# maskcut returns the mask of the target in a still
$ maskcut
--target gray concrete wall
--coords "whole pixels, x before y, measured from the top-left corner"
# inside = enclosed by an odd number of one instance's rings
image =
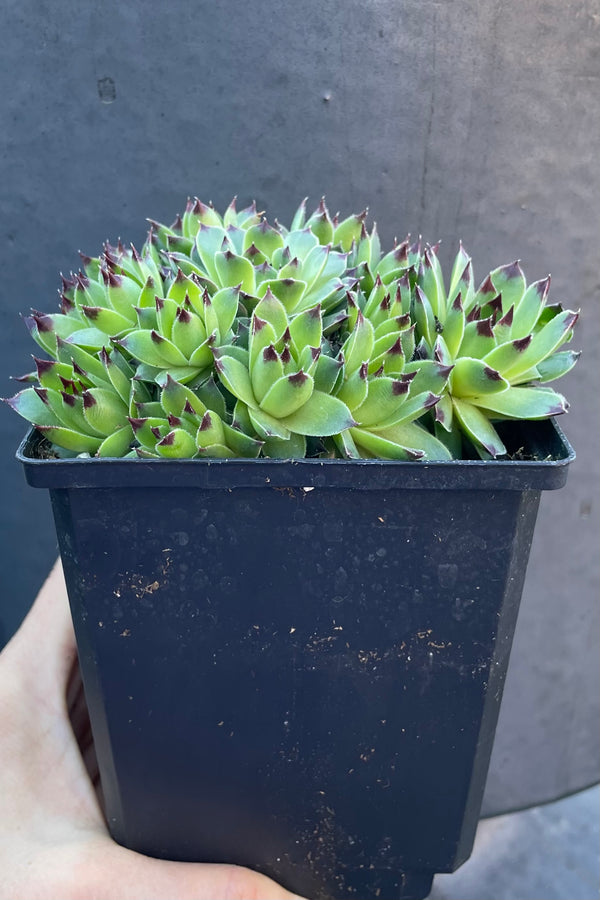
[[[168,6],[149,0],[103,0],[93,5],[64,0],[3,0],[0,9],[3,49],[0,58],[0,244],[2,260],[0,394],[12,393],[8,376],[26,371],[33,345],[17,315],[31,306],[49,310],[55,305],[59,271],[78,266],[77,248],[96,254],[104,238],[143,241],[145,216],[171,220],[190,192],[223,207],[236,192],[242,201],[253,199],[285,221],[305,193],[316,201],[326,192],[330,207],[346,213],[368,204],[386,242],[409,231],[442,242],[446,264],[461,238],[474,258],[476,275],[519,257],[531,281],[552,271],[552,297],[584,313],[575,344],[585,351],[576,369],[561,384],[573,404],[564,426],[579,455],[566,490],[543,498],[484,807],[493,812],[548,799],[595,781],[598,776],[598,660],[599,414],[598,367],[600,280],[598,276],[600,9],[598,0],[526,0],[522,2],[447,0],[297,0],[293,3],[173,0]],[[17,628],[56,552],[48,499],[26,487],[12,455],[24,426],[10,410],[0,411],[2,596],[0,606],[0,643]]]

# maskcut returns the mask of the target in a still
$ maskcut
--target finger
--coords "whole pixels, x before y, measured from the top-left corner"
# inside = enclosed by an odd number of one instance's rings
[[[179,900],[302,900],[298,895],[292,894],[262,874],[239,866],[204,863],[182,863],[153,859],[113,844],[104,853],[97,852],[80,860],[88,883],[104,900],[164,900],[175,896]]]
[[[42,689],[50,697],[61,704],[68,675],[76,655],[74,635],[61,563],[58,559],[48,576],[21,627],[3,651],[3,657],[16,663],[15,667],[29,683],[25,687],[35,684],[36,694]]]

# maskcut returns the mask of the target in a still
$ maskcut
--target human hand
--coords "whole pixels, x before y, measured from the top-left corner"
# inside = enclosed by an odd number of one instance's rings
[[[74,637],[61,567],[56,563],[23,625],[0,656],[0,900],[91,900],[96,897],[105,900],[300,900],[257,872],[231,865],[171,862],[149,858],[119,846],[109,836],[93,785],[93,747],[79,675]]]

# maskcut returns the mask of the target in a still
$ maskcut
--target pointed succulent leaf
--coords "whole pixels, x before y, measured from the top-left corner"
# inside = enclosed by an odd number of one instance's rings
[[[415,353],[416,346],[415,337],[415,324],[401,333],[401,343],[405,359],[409,360],[412,359]]]
[[[392,334],[387,335],[376,342],[369,365],[369,374],[372,375],[376,373],[383,367],[383,373],[387,376],[399,377],[405,370],[405,356],[402,339],[402,335],[396,336]]]
[[[488,365],[484,361],[467,357],[461,357],[456,362],[449,376],[449,387],[453,397],[471,398],[489,394],[494,394],[508,390],[509,382],[503,378],[497,370]]]
[[[205,326],[199,316],[183,307],[178,307],[171,329],[171,341],[185,359],[191,361],[195,351],[206,343],[207,337]],[[205,357],[205,365],[210,365],[212,357],[209,349],[207,346]]]
[[[284,367],[279,355],[276,351],[272,343],[257,354],[251,369],[251,377],[253,392],[256,399],[261,406],[264,398],[274,384],[284,377]],[[268,413],[269,410],[265,408]]]
[[[410,451],[394,441],[379,434],[368,430],[356,427],[350,429],[350,434],[357,446],[366,449],[374,458],[404,460],[424,458],[424,451]]]
[[[364,362],[368,362],[372,354],[374,346],[374,330],[370,321],[363,316],[362,312],[359,311],[355,327],[351,334],[347,339],[342,348],[345,360],[346,372],[349,373],[359,368]]]
[[[225,345],[222,347],[213,349],[213,354],[215,358],[219,358],[222,356],[230,356],[239,361],[245,368],[250,369],[250,355],[247,349],[237,343]]]
[[[559,347],[566,342],[572,333],[579,314],[566,309],[557,315],[541,329],[535,332],[530,342],[517,361],[511,366],[507,368],[503,374],[510,379],[532,367],[536,366],[550,355]]]
[[[197,447],[193,437],[185,430],[181,428],[174,428],[159,441],[155,445],[156,452],[162,457],[169,458],[190,458],[195,456],[197,452]]]
[[[320,347],[322,338],[322,318],[320,305],[317,305],[292,318],[289,327],[291,337],[292,345],[298,355],[303,348],[308,346],[315,347]]]
[[[301,370],[295,374],[281,377],[272,385],[263,398],[260,403],[261,410],[277,418],[284,418],[293,414],[305,404],[312,394],[314,386],[314,379]]]
[[[414,375],[411,381],[411,392],[413,396],[424,391],[439,395],[443,393],[452,370],[452,366],[445,365],[434,360],[417,360],[406,364],[404,368],[404,375]]]
[[[468,313],[473,306],[477,306],[480,308],[484,308],[499,295],[499,294],[494,285],[489,274],[488,274],[475,292],[471,307],[467,311]],[[508,308],[508,305],[502,303],[502,308],[505,313]]]
[[[305,197],[302,201],[295,213],[290,227],[290,231],[296,231],[303,228],[306,220],[306,204],[309,197]]]
[[[193,275],[189,277],[178,267],[176,276],[169,286],[165,300],[174,302],[176,306],[182,306],[188,301],[199,315],[203,316],[203,299],[206,289],[205,285],[197,278]],[[156,297],[154,302],[158,303],[158,297]]]
[[[473,273],[472,263],[470,258],[448,294],[447,302],[447,306],[451,306],[458,295],[460,294],[463,307],[470,310],[474,298]]]
[[[434,314],[439,320],[444,321],[446,310],[446,298],[444,286],[439,265],[435,265],[434,259],[437,262],[437,257],[432,253],[430,248],[425,250],[418,274],[418,283],[423,292],[428,299]]]
[[[453,402],[454,413],[467,437],[476,445],[483,447],[493,458],[506,454],[506,448],[485,412],[469,401],[455,398]]]
[[[291,432],[281,419],[271,416],[265,411],[257,407],[256,408],[248,407],[248,414],[252,427],[257,435],[263,440],[267,440],[271,438],[278,438],[283,440],[287,440],[291,437]]]
[[[156,330],[148,331],[137,330],[131,332],[123,338],[113,342],[122,347],[136,359],[143,363],[160,368],[167,368],[171,366],[185,366],[188,362],[183,353],[170,341],[163,337]]]
[[[156,299],[153,299],[153,304],[152,308],[148,307],[136,308],[137,322],[138,329],[151,331],[158,328],[156,304]]]
[[[315,383],[315,389],[328,394],[333,392],[333,389],[343,364],[340,359],[335,359],[322,353],[317,362],[316,370],[314,375]]]
[[[204,405],[209,409],[217,413],[223,421],[227,416],[226,409],[225,399],[212,374],[200,383],[194,386],[193,392]]]
[[[468,322],[465,326],[464,332],[459,351],[460,356],[472,357],[481,359],[493,350],[496,345],[496,340],[493,328],[493,322],[491,318],[487,318]]]
[[[89,425],[86,420],[83,413],[83,402],[81,396],[76,396],[63,391],[43,390],[43,399],[49,405],[56,417],[56,421],[67,428],[86,434],[99,434],[101,433]]]
[[[553,381],[561,377],[571,370],[580,356],[580,352],[566,351],[559,351],[539,363],[536,368],[542,383]]]
[[[535,327],[536,332],[540,330],[564,311],[562,304],[559,303],[555,304],[551,304],[543,307]]]
[[[195,238],[195,248],[203,268],[214,283],[220,283],[219,275],[215,263],[215,257],[217,253],[221,252],[224,242],[226,247],[230,246],[225,229],[219,226],[208,226],[201,224]]]
[[[94,454],[102,442],[102,437],[84,434],[62,426],[40,426],[36,427],[51,443],[68,450],[78,453],[87,453]]]
[[[259,364],[272,362],[278,358],[275,348],[277,341],[277,336],[275,330],[270,323],[263,319],[255,313],[252,318],[249,339],[249,349],[248,364],[251,371]],[[271,347],[271,355],[275,358],[266,357],[263,361],[262,356],[267,349]],[[231,353],[230,348],[226,348],[223,352]],[[271,368],[272,373],[277,371]],[[283,374],[282,368],[279,374]]]
[[[193,200],[189,200],[185,211],[183,215],[182,225],[184,235],[191,238],[195,236],[201,224],[208,226],[222,226],[222,220],[220,215],[212,207],[205,204],[197,198]]]
[[[331,335],[338,331],[341,325],[342,325],[348,321],[348,316],[345,310],[341,309],[338,312],[323,316],[323,332],[324,336]]]
[[[421,288],[417,285],[415,291],[413,311],[414,309],[414,317],[419,333],[425,340],[430,347],[435,343],[436,335],[436,319],[431,304]]]
[[[91,354],[82,348],[63,340],[57,336],[56,343],[57,355],[60,362],[67,364],[76,365],[79,369],[84,371],[99,386],[111,387],[111,383],[109,379],[102,363],[96,354]]]
[[[499,394],[482,396],[477,397],[476,403],[491,414],[513,419],[520,419],[537,420],[559,415],[567,411],[568,405],[564,397],[551,389],[515,386]]]
[[[446,430],[445,426],[436,420],[434,423],[434,435],[447,449],[452,459],[461,459],[463,456],[463,432],[460,425],[454,427],[450,426],[450,430]],[[450,400],[450,405],[453,410],[453,408]],[[476,447],[477,453],[480,450]]]
[[[356,214],[349,216],[336,225],[333,236],[333,243],[340,246],[344,252],[349,252],[353,243],[358,245],[361,235],[364,221],[367,214],[366,208],[361,214]]]
[[[339,387],[335,395],[346,404],[353,414],[355,409],[359,407],[365,400],[369,391],[368,372],[368,367],[366,363],[350,373],[348,377]]]
[[[302,349],[298,355],[298,366],[314,378],[318,361],[322,353],[321,347],[314,347],[307,345]]]
[[[223,444],[214,444],[207,446],[198,448],[198,458],[235,458],[239,455],[229,447]]]
[[[524,353],[530,344],[532,339],[532,335],[527,335],[526,337],[515,340],[511,340],[497,346],[483,357],[483,361],[488,365],[502,373],[508,372],[512,369],[519,368],[519,372],[527,370],[520,367],[519,362]]]
[[[371,318],[381,306],[384,299],[390,295],[390,289],[388,285],[384,285],[379,276],[377,276],[373,287],[369,294],[363,309],[363,313],[367,318]]]
[[[235,225],[237,221],[237,215],[236,206],[237,196],[234,196],[231,201],[226,210],[223,217],[223,223],[225,227]]]
[[[220,381],[232,395],[252,408],[257,407],[257,402],[254,395],[251,382],[250,375],[247,368],[238,360],[228,355],[224,355],[215,357],[215,367]]]
[[[448,433],[452,431],[453,417],[453,408],[452,399],[449,393],[444,392],[435,407],[434,413],[435,417],[435,422],[439,424]]]
[[[398,352],[402,353],[401,336],[401,330],[402,319],[392,319],[384,322],[375,329],[375,339],[371,359],[386,352],[396,345]]]
[[[333,440],[341,457],[349,459],[359,459],[361,456],[352,436],[349,429],[333,436]]]
[[[428,410],[434,408],[440,398],[439,395],[426,391],[416,394],[411,391],[407,399],[404,400],[401,405],[401,418],[398,417],[398,410],[393,414],[388,422],[382,422],[376,427],[377,432],[381,429],[399,422],[408,423],[416,420],[422,417]]]
[[[196,276],[200,278],[205,286],[210,286],[213,290],[217,287],[208,276],[199,263],[198,264],[184,254],[171,251],[168,255],[169,262],[172,268],[179,270],[187,277]],[[159,293],[157,290],[155,293]]]
[[[187,403],[194,413],[200,416],[204,415],[206,411],[206,405],[190,388],[176,381],[168,375],[161,390],[160,400],[161,406],[166,415],[182,416]]]
[[[239,304],[240,293],[236,286],[221,289],[214,294],[210,299],[217,318],[220,340],[224,341],[226,337],[229,333],[234,323]]]
[[[317,210],[311,215],[306,224],[317,237],[321,245],[332,244],[334,237],[334,227],[328,211],[323,200],[322,200]]]
[[[513,263],[504,265],[492,271],[489,277],[497,294],[502,294],[502,299],[503,311],[508,310],[512,306],[518,308],[525,292],[526,288],[526,280],[518,260]]]
[[[518,306],[515,308],[512,326],[512,337],[516,339],[527,335],[533,331],[544,307],[550,284],[550,275],[547,278],[534,282],[525,291]]]
[[[453,458],[451,453],[443,443],[417,422],[399,423],[377,431],[377,435],[389,440],[407,450],[419,454],[424,454],[422,458],[429,460],[449,460]]]
[[[323,245],[317,244],[306,256],[301,265],[301,279],[307,283],[307,294],[319,285],[323,281],[327,280],[323,273],[330,254],[330,245]]]
[[[243,250],[246,251],[253,245],[263,254],[266,259],[271,259],[276,249],[283,247],[284,241],[281,233],[268,224],[267,220],[263,219],[260,223],[249,227],[244,233]]]
[[[142,288],[138,283],[129,277],[116,275],[110,272],[105,280],[105,289],[112,309],[119,313],[133,324],[135,321],[135,312],[134,308],[138,305],[140,295]]]
[[[291,432],[290,438],[286,440],[271,437],[265,440],[262,450],[263,456],[271,458],[282,459],[293,459],[302,458],[306,456],[307,445],[305,436]]]
[[[360,427],[375,428],[383,423],[392,424],[397,414],[398,420],[402,418],[402,406],[407,397],[409,389],[408,382],[383,376],[369,380],[367,396],[361,405],[352,409],[353,416]]]
[[[97,329],[105,335],[117,335],[122,332],[132,328],[136,318],[135,312],[132,308],[133,318],[127,318],[114,310],[103,307],[99,307],[81,306],[81,314]]]
[[[125,426],[128,410],[127,406],[117,393],[101,388],[91,388],[83,393],[83,413],[85,420],[90,427],[103,436],[107,436]]]
[[[262,282],[257,289],[257,297],[263,298],[269,289],[272,294],[280,300],[289,315],[294,312],[307,288],[306,282],[304,281],[288,277],[280,279],[269,279]]]
[[[133,438],[131,425],[127,424],[106,437],[102,442],[98,448],[97,453],[98,457],[119,458],[124,457],[130,449]]]
[[[453,359],[457,356],[463,340],[466,324],[464,311],[462,303],[462,294],[458,292],[447,310],[443,330],[443,337],[449,352],[450,357]]]
[[[252,316],[266,321],[270,324],[276,336],[276,339],[279,340],[288,327],[289,322],[287,313],[284,306],[271,291],[267,290],[264,296],[257,305]]]
[[[318,239],[308,227],[304,227],[298,230],[292,229],[285,238],[284,245],[288,251],[290,260],[296,258],[301,262],[309,255],[310,251],[319,246]]]
[[[214,444],[225,444],[225,436],[222,422],[218,416],[214,413],[207,411],[203,416],[195,435],[195,443],[198,448],[205,448]]]
[[[252,437],[242,431],[223,422],[224,435],[226,444],[234,453],[237,456],[245,458],[256,458],[260,453],[263,446],[263,442]]]
[[[343,287],[346,283],[342,279],[347,267],[347,254],[332,250],[330,247],[326,247],[325,263],[318,276],[309,286],[309,293],[313,293],[317,290],[330,290],[329,285],[339,283],[341,279]],[[318,263],[315,253],[315,262]]]
[[[128,405],[131,391],[131,379],[133,376],[133,371],[128,365],[129,375],[117,361],[118,353],[113,350],[110,354],[103,348],[100,354],[100,358],[107,374],[111,384],[124,403]]]
[[[157,296],[155,299],[155,303],[157,326],[157,330],[162,337],[172,340],[172,330],[179,311],[182,307],[174,299],[170,298],[163,299]]]
[[[45,389],[26,388],[10,398],[5,399],[5,402],[16,412],[32,424],[36,426],[50,426],[57,425],[59,421],[47,401],[47,394]]]
[[[256,288],[255,270],[250,261],[243,256],[239,256],[230,250],[215,253],[214,262],[220,284],[224,287],[231,287],[240,286],[243,291],[249,294],[253,294]]]
[[[79,276],[75,283],[73,291],[73,300],[79,310],[84,305],[92,306],[111,307],[109,297],[105,285],[103,275],[104,270],[99,270],[99,275],[93,279]]]
[[[132,429],[135,441],[147,449],[153,451],[157,441],[163,438],[170,430],[167,419],[160,416],[145,416],[133,417],[129,416],[128,420]]]
[[[66,340],[66,342],[80,347],[95,354],[108,342],[109,335],[106,332],[94,327],[83,328],[72,333]]]
[[[51,315],[35,315],[24,317],[24,321],[31,335],[38,345],[52,356],[56,356],[57,350],[57,338],[66,339],[69,335],[82,327],[81,320],[58,314]]]
[[[64,380],[72,380],[75,376],[73,366],[51,360],[41,359],[34,357],[36,368],[36,373],[33,373],[33,380],[37,379],[42,387],[60,390],[64,388]],[[78,380],[81,380],[82,375],[77,375]]]
[[[233,250],[238,256],[242,256],[244,253],[244,243],[245,231],[230,223],[226,228],[226,233]]]
[[[315,437],[332,435],[353,426],[355,422],[347,406],[337,398],[314,389],[312,394],[305,404],[293,414],[282,419],[282,424],[294,432]]]
[[[392,251],[384,255],[379,261],[375,269],[375,275],[379,275],[384,284],[389,284],[394,280],[402,276],[406,270],[410,266],[408,254],[409,244],[407,240],[396,246]]]
[[[498,318],[493,327],[494,336],[497,346],[499,346],[509,341],[513,338],[512,327],[514,319],[514,306],[511,306],[502,317]]]
[[[192,239],[186,238],[179,234],[175,234],[173,235],[167,235],[167,249],[166,255],[168,258],[168,254],[173,252],[187,255],[191,254],[194,243]]]

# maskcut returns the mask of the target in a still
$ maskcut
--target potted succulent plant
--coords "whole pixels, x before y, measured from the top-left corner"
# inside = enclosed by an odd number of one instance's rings
[[[435,247],[405,240],[382,254],[376,228],[366,230],[365,213],[332,220],[323,200],[309,217],[303,202],[288,229],[268,222],[254,205],[238,212],[233,201],[223,216],[195,198],[169,228],[153,221],[143,251],[107,244],[99,258],[83,257],[83,269],[63,281],[59,313],[33,313],[24,320],[45,354],[9,404],[35,426],[18,451],[30,484],[50,488],[111,831],[118,842],[156,856],[249,864],[310,897],[426,897],[435,871],[453,871],[471,852],[540,492],[563,485],[573,452],[550,418],[566,411],[565,399],[546,384],[570,370],[578,355],[561,347],[571,338],[578,314],[547,303],[549,277],[528,286],[518,262],[497,268],[476,289],[471,261],[461,245],[446,288]]]

